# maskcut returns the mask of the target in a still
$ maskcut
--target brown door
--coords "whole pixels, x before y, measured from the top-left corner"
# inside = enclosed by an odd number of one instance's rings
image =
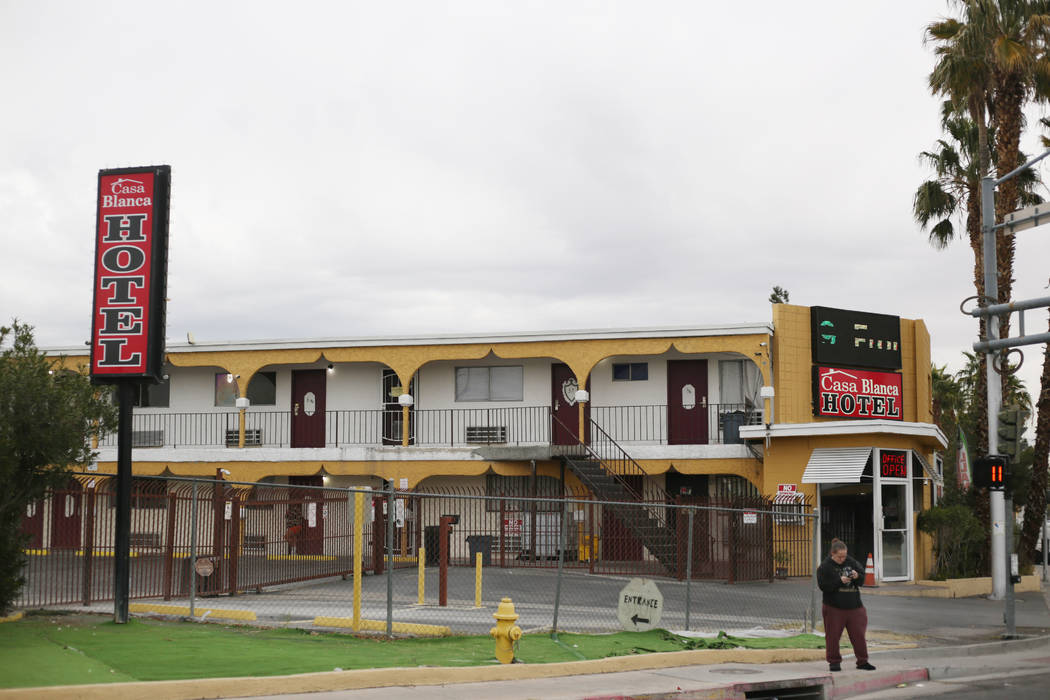
[[[81,538],[82,500],[83,494],[77,481],[71,481],[67,488],[54,491],[51,501],[51,545],[53,549],[66,548],[81,548]]]
[[[325,397],[326,379],[324,370],[300,370],[292,372],[292,392],[291,447],[325,447]]]
[[[668,364],[667,378],[668,396],[668,444],[708,444],[708,412],[707,397],[708,389],[707,360],[670,360]]]
[[[291,489],[289,513],[299,521],[299,529],[293,542],[288,543],[294,546],[294,554],[303,555],[322,555],[324,551],[324,525],[325,513],[324,494],[322,489],[297,489]],[[290,476],[288,484],[298,486],[311,486],[322,487],[323,477],[319,475],[312,476]]]
[[[552,369],[552,399],[551,406],[553,415],[556,420],[552,420],[552,444],[561,445],[578,444],[579,416],[577,404],[575,397],[578,386],[576,376],[566,364],[553,364]],[[584,442],[589,442],[590,401],[585,406],[585,429]]]
[[[34,501],[27,505],[26,510],[22,522],[21,532],[29,537],[26,546],[29,549],[43,549],[44,501]]]

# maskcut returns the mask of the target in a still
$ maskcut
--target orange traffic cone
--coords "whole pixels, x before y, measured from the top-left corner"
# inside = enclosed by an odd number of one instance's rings
[[[869,553],[867,559],[865,572],[864,587],[876,587],[877,585],[875,578],[875,573],[874,568],[873,557],[871,553]]]

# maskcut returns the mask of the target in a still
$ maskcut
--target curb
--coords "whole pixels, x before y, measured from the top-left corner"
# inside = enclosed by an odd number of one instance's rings
[[[569,676],[663,669],[691,665],[711,665],[729,663],[747,663],[762,664],[824,660],[825,650],[774,649],[770,650],[694,650],[547,664],[511,664],[480,667],[425,667],[365,669],[279,676],[222,678],[38,687],[34,688],[0,689],[0,700],[77,698],[81,700],[116,700],[148,697],[152,700],[184,700],[300,693],[405,686],[426,686],[495,681],[532,680]]]
[[[190,608],[186,606],[155,604],[131,603],[129,607],[129,612],[184,617],[190,617]],[[256,621],[256,612],[249,610],[223,609],[215,608],[199,607],[194,610],[198,618],[202,619],[208,617],[219,619],[225,619],[249,621]]]
[[[800,691],[821,688],[821,696],[829,699],[853,697],[860,694],[895,687],[903,683],[911,683],[929,680],[928,669],[918,668],[882,673],[850,673],[834,675],[829,673],[816,676],[796,678],[778,681],[764,681],[752,683],[734,683],[715,687],[699,688],[691,690],[685,689],[664,693],[649,693],[641,695],[609,695],[587,696],[582,700],[745,700],[750,693],[780,690]]]

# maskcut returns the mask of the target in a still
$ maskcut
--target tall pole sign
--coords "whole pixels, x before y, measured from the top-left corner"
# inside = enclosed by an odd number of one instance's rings
[[[96,243],[90,362],[91,380],[97,384],[112,384],[118,387],[119,411],[117,464],[118,468],[114,562],[115,622],[128,622],[130,539],[130,506],[132,467],[132,407],[139,385],[161,381],[165,349],[168,221],[170,192],[170,165],[156,166],[103,170],[99,171],[95,239]]]

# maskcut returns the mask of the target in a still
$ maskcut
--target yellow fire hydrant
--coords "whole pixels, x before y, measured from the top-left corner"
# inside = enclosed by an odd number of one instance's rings
[[[513,601],[509,598],[503,598],[493,616],[497,621],[496,626],[490,630],[490,634],[495,640],[495,654],[497,659],[504,664],[512,663],[514,659],[514,645],[522,636],[521,628],[513,624],[519,617],[515,612]]]

